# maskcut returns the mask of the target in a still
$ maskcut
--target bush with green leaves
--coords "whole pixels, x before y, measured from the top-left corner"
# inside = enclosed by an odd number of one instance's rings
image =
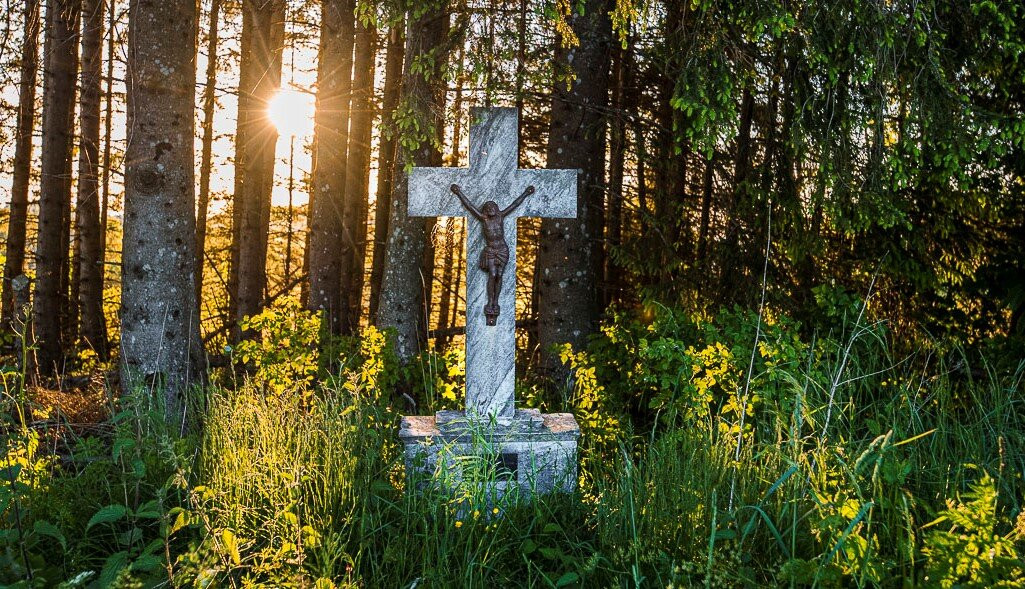
[[[298,299],[293,297],[286,297],[278,300],[258,314],[244,318],[241,324],[243,331],[252,332],[253,336],[241,341],[231,351],[234,361],[252,369],[252,379],[267,395],[276,396],[287,394],[306,394],[317,373],[319,360],[317,347],[320,337],[321,322],[318,314],[303,309]]]
[[[944,527],[927,532],[923,553],[926,558],[925,583],[947,589],[954,587],[1020,587],[1025,585],[1025,560],[1019,550],[1025,547],[1025,511],[1020,511],[1014,526],[1009,525],[1009,519],[999,515],[1000,502],[999,491],[989,474],[984,474],[964,496],[965,502],[947,499],[947,508],[926,528]]]
[[[26,428],[7,437],[8,452],[2,463],[8,484],[0,485],[0,519],[5,524],[0,537],[0,581],[23,587],[97,587],[149,585],[169,580],[168,554],[179,549],[172,545],[167,518],[169,511],[182,500],[182,485],[189,468],[191,441],[169,433],[159,401],[163,397],[143,391],[126,393],[117,403],[106,436],[78,438],[68,429],[59,454],[42,452],[37,431]]]

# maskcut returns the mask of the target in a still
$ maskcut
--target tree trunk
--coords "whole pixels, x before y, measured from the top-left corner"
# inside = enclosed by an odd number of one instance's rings
[[[632,42],[625,49],[617,44],[613,49],[613,74],[611,94],[611,106],[613,119],[609,131],[609,155],[608,216],[605,239],[607,245],[610,249],[620,246],[622,239],[623,183],[624,175],[626,118],[624,106],[624,91],[629,75],[629,64]],[[608,306],[622,288],[621,277],[622,273],[613,263],[609,255],[605,259],[602,306]]]
[[[207,63],[203,101],[203,113],[201,159],[196,230],[195,273],[196,271],[195,290],[196,305],[202,311],[203,272],[212,165],[213,120],[216,103],[216,91],[218,59],[217,54],[219,38],[219,17],[221,0],[211,0],[207,45]]]
[[[751,135],[754,105],[754,100],[750,89],[745,88],[742,95],[734,168],[734,178],[732,195],[724,213],[727,220],[724,240],[720,246],[717,258],[719,262],[719,294],[732,301],[737,293],[738,279],[745,269],[739,263],[741,259],[739,241],[741,221],[741,208],[747,204],[748,182],[751,160]]]
[[[378,327],[395,330],[397,355],[405,362],[418,353],[425,338],[427,326],[425,315],[424,286],[432,277],[424,275],[423,261],[427,243],[427,229],[429,222],[419,218],[410,218],[407,213],[408,193],[408,176],[405,171],[406,163],[418,166],[440,165],[440,153],[424,133],[437,132],[443,125],[444,99],[442,70],[446,61],[448,45],[445,38],[448,18],[447,2],[442,2],[417,15],[412,13],[408,23],[401,100],[409,115],[415,117],[422,131],[417,148],[410,150],[400,149],[394,167],[394,182],[391,198],[387,245],[377,317]],[[435,57],[426,68],[419,57],[429,53]]]
[[[515,101],[514,105],[518,114],[517,120],[518,126],[517,131],[518,137],[523,137],[524,123],[524,99],[527,39],[527,20],[528,0],[519,0],[517,28],[517,42],[515,79],[516,85]],[[460,69],[462,66],[462,44],[460,50]]]
[[[356,43],[353,79],[348,152],[346,158],[346,205],[343,223],[343,261],[340,309],[343,313],[341,331],[345,334],[352,334],[358,331],[362,309],[365,265],[366,260],[372,125],[374,121],[374,66],[377,44],[377,30],[359,23],[356,28]]]
[[[702,274],[707,275],[707,244],[710,222],[711,207],[714,184],[714,179],[715,151],[711,155],[706,158],[706,163],[703,177],[702,190],[702,196],[699,231],[698,238],[697,259],[696,260],[705,270]]]
[[[458,296],[459,274],[453,267],[457,248],[461,254],[465,242],[456,239],[455,225],[460,222],[454,218],[447,221],[445,227],[445,246],[441,282],[441,289],[437,329],[442,330],[451,327],[451,317],[455,317],[453,301]],[[460,43],[456,60],[456,67],[454,97],[452,110],[454,114],[453,129],[447,166],[459,166],[463,96],[463,68],[465,54],[463,44]],[[435,349],[439,352],[444,350],[451,338],[447,335],[435,334]]]
[[[101,178],[102,190],[100,213],[100,225],[102,250],[104,257],[104,263],[107,249],[107,226],[109,206],[110,186],[110,175],[112,168],[112,138],[113,88],[113,67],[114,63],[116,10],[117,0],[108,0],[109,7],[108,18],[107,60],[105,85],[104,126],[104,147],[102,179]]]
[[[78,167],[78,198],[76,211],[78,250],[78,300],[81,320],[80,334],[85,344],[93,349],[101,359],[106,360],[108,351],[106,327],[103,309],[103,260],[104,254],[100,224],[99,177],[100,116],[102,75],[102,45],[105,13],[103,0],[83,0],[82,59],[80,82],[80,143]]]
[[[70,307],[68,297],[68,250],[70,235],[72,154],[73,148],[76,77],[78,64],[78,28],[81,5],[80,0],[48,0],[47,15],[44,79],[43,131],[39,215],[36,251],[36,280],[33,305],[33,331],[37,348],[36,355],[38,370],[45,375],[55,374],[62,368],[63,330]]]
[[[196,7],[195,0],[131,0],[129,22],[127,119],[128,139],[126,151],[124,225],[122,251],[121,360],[122,385],[127,389],[157,387],[163,391],[167,420],[175,425],[184,424],[187,386],[201,379],[200,364],[202,350],[199,338],[199,316],[194,293],[195,205],[194,162],[195,31]]]
[[[454,328],[459,317],[460,301],[462,297],[461,293],[466,291],[460,289],[462,277],[465,275],[466,258],[465,253],[466,227],[465,222],[458,224],[458,230],[455,237],[456,251],[456,261],[451,295],[452,299],[450,310],[445,326],[449,328]]]
[[[294,233],[294,190],[295,186],[294,175],[294,158],[295,136],[291,135],[289,145],[289,172],[287,184],[288,200],[286,215],[286,238],[284,268],[282,284],[287,285],[291,283],[292,265],[292,252]]]
[[[33,145],[32,140],[35,118],[36,81],[38,69],[38,41],[40,26],[40,0],[26,0],[24,11],[25,24],[22,49],[16,136],[10,211],[3,279],[2,309],[0,322],[3,330],[10,330],[15,317],[21,315],[21,310],[16,308],[16,295],[13,280],[24,273],[28,198]]]
[[[388,233],[388,224],[394,175],[394,164],[396,149],[395,131],[382,133],[379,149],[378,165],[378,180],[375,208],[374,244],[372,257],[370,285],[370,322],[376,324],[377,313],[384,268],[386,244]],[[390,121],[398,104],[405,48],[404,19],[393,25],[389,32],[385,70],[385,80],[383,96],[382,123]]]
[[[608,103],[611,29],[608,0],[587,0],[582,14],[574,14],[567,19],[580,41],[579,47],[569,49],[559,46],[555,60],[557,67],[566,68],[574,75],[570,88],[560,79],[554,84],[551,123],[547,156],[549,168],[576,168],[580,170],[577,219],[542,219],[536,272],[540,270],[539,291],[538,329],[543,369],[553,375],[563,374],[556,346],[569,342],[577,349],[584,344],[587,336],[596,330],[599,316],[599,281],[601,276],[606,129],[603,113]]]
[[[233,205],[232,260],[229,283],[232,291],[230,316],[236,327],[233,340],[241,336],[238,325],[243,318],[258,313],[264,303],[266,284],[266,260],[269,231],[269,219],[274,175],[275,151],[278,134],[267,113],[268,104],[280,87],[285,8],[284,0],[244,0],[243,5],[243,33],[240,72],[238,127],[236,142],[236,191]]]
[[[692,251],[687,198],[687,162],[689,155],[689,145],[679,139],[684,133],[682,112],[672,106],[676,80],[684,66],[679,49],[685,42],[683,27],[687,17],[687,3],[677,3],[667,11],[664,31],[666,68],[662,75],[659,91],[659,107],[663,128],[660,134],[661,144],[661,155],[657,169],[658,182],[655,216],[664,225],[662,229],[668,238],[667,249],[663,253],[661,267],[669,269],[680,259],[689,259]],[[672,282],[675,277],[671,273],[662,277],[664,281]],[[680,256],[668,248],[679,248]]]
[[[342,258],[345,200],[346,153],[348,136],[354,41],[354,0],[322,0],[322,27],[318,71],[318,85],[312,177],[312,197],[309,216],[309,255],[308,266],[309,296],[306,308],[323,311],[330,333],[340,333],[342,324],[341,295]]]
[[[427,217],[424,231],[426,236],[421,263],[420,273],[423,283],[423,290],[421,299],[424,303],[424,327],[425,331],[423,341],[430,337],[429,333],[432,310],[432,304],[435,299],[435,276],[438,266],[436,242],[434,238],[438,221],[438,217]],[[441,113],[438,125],[433,125],[434,129],[435,140],[438,146],[435,163],[430,165],[440,166],[443,162],[444,134],[445,124],[444,114],[447,101],[447,82],[443,80],[434,86],[435,98],[434,103]],[[450,35],[451,18],[444,18],[442,22],[442,29],[440,37],[445,45],[446,63],[448,59],[447,52],[454,47],[453,39]],[[485,88],[485,104],[489,104],[489,90]],[[446,71],[443,63],[438,73]]]
[[[438,310],[437,330],[447,328],[453,293],[455,289],[453,282],[459,279],[454,277],[454,249],[462,246],[454,241],[454,219],[449,219],[445,226],[445,235],[442,271],[440,282],[440,298]],[[442,352],[447,344],[448,338],[440,335],[435,335],[434,347],[437,352]]]
[[[649,212],[647,178],[647,147],[643,121],[638,117],[634,125],[637,168],[638,212],[638,223],[642,230],[646,232],[649,221]],[[639,89],[633,93],[636,104],[643,98]]]

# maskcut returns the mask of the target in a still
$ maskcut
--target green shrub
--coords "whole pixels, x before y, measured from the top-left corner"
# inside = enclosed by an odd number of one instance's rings
[[[965,495],[966,502],[948,500],[946,509],[941,512],[939,518],[925,527],[949,523],[950,528],[930,531],[926,536],[923,552],[927,560],[924,580],[926,584],[947,589],[953,587],[1019,587],[1025,584],[1025,562],[1017,550],[1025,536],[1025,512],[1019,514],[1017,525],[1008,530],[1007,519],[998,516],[999,493],[994,481],[985,474]]]

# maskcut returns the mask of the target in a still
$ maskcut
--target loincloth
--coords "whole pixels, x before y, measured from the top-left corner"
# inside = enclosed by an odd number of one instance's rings
[[[486,245],[481,252],[479,260],[479,267],[483,270],[488,270],[492,261],[500,269],[505,267],[509,259],[509,250],[508,245],[504,244],[494,246]]]

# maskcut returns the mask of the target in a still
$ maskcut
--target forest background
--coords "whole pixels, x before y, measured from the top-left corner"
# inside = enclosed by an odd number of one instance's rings
[[[586,580],[877,584],[894,575],[928,584],[929,575],[986,583],[1022,576],[1021,547],[1023,335],[1025,328],[1025,71],[1021,3],[510,0],[431,2],[26,0],[9,3],[0,32],[0,183],[10,195],[0,221],[5,237],[2,305],[8,488],[2,504],[9,580],[153,578],[281,582],[465,583],[527,578],[540,585]],[[460,406],[466,232],[461,219],[415,220],[405,216],[405,177],[413,165],[466,165],[470,106],[520,108],[520,166],[581,169],[577,221],[520,220],[517,257],[518,397],[525,405],[575,412],[583,423],[581,497],[566,510],[524,511],[457,538],[460,511],[440,497],[405,499],[392,436],[363,436],[378,422],[393,430],[399,413]],[[294,484],[295,498],[229,477],[248,462],[265,464],[268,481],[291,468],[347,473],[348,479]],[[407,532],[445,549],[437,567],[417,548],[370,539],[338,515],[357,504],[362,525]],[[958,530],[984,524],[978,561],[961,562]],[[352,436],[344,453],[318,436],[334,426]],[[99,472],[114,483],[64,507]],[[41,538],[60,538],[61,556],[39,549]],[[281,458],[298,447],[310,458],[299,466]],[[109,542],[89,539],[98,525],[111,528]],[[328,537],[348,560],[327,560]],[[230,447],[232,430],[253,446]],[[428,511],[428,529],[408,529]]]

